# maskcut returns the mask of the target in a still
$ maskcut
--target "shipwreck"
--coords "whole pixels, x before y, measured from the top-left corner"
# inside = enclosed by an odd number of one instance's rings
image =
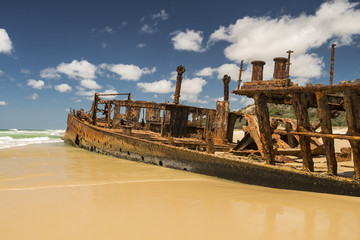
[[[240,69],[237,89],[233,90],[233,94],[253,98],[255,103],[255,114],[251,114],[229,110],[229,90],[230,76],[223,76],[224,90],[224,101],[216,101],[216,109],[209,109],[179,104],[182,79],[185,68],[181,65],[177,67],[177,80],[173,103],[161,103],[131,100],[131,93],[113,94],[103,94],[95,93],[91,109],[87,112],[82,109],[69,111],[67,122],[67,127],[64,138],[65,142],[95,152],[140,162],[209,175],[245,183],[277,188],[309,191],[356,196],[360,196],[360,104],[360,85],[347,83],[333,84],[334,54],[335,45],[332,45],[330,80],[329,85],[314,85],[298,86],[290,80],[290,58],[292,51],[288,51],[288,57],[275,57],[273,80],[263,80],[263,61],[252,61],[252,80],[241,84],[242,62]],[[288,105],[294,108],[296,119],[274,118],[269,116],[268,103]],[[331,120],[339,115],[340,111],[345,111],[348,130],[345,134],[333,134]],[[233,140],[235,122],[246,120],[243,139]],[[349,140],[350,148],[341,149],[340,153],[335,152],[334,139]],[[338,162],[343,161],[351,162],[350,174],[338,174]],[[308,108],[316,108],[320,122],[316,124],[309,123]],[[312,159],[318,155],[326,155],[326,167],[319,167]],[[109,99],[107,97],[126,96],[124,100]]]

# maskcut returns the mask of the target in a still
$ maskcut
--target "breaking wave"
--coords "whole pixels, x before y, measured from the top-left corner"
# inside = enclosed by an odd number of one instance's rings
[[[9,129],[0,130],[0,149],[15,147],[24,146],[32,144],[38,144],[51,143],[62,142],[61,138],[64,134],[66,130],[29,130]]]

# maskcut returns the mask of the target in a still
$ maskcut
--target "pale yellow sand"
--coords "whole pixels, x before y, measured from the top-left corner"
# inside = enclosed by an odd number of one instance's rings
[[[360,198],[274,189],[242,184],[206,176],[113,158],[58,144],[0,150],[0,239],[8,240],[71,239],[82,240],[117,239],[151,239],[162,240],[205,239],[209,240],[216,239],[278,239],[346,239],[360,239]]]

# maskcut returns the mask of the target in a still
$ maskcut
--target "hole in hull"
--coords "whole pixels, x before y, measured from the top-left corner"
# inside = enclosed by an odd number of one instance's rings
[[[80,136],[76,135],[75,143],[78,147],[79,145],[79,137]]]

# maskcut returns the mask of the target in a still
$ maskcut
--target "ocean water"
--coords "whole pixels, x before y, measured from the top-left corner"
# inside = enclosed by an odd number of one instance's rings
[[[61,137],[64,136],[65,130],[44,130],[14,129],[0,129],[0,149],[16,147],[25,146],[33,144],[53,143],[62,142]]]

